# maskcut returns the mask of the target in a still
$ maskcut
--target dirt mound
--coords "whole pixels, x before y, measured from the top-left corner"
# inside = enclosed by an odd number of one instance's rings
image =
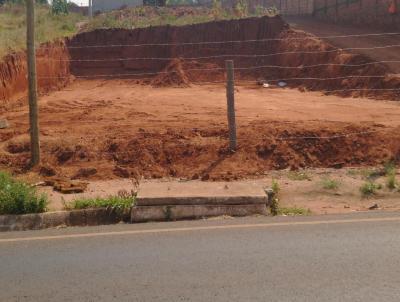
[[[400,88],[400,77],[395,77],[389,73],[388,67],[382,63],[376,63],[364,55],[349,53],[345,51],[337,51],[335,47],[302,31],[295,31],[290,29],[282,32],[280,36],[282,39],[276,51],[282,53],[289,51],[299,53],[299,55],[294,55],[290,53],[282,54],[276,57],[276,65],[294,67],[290,69],[272,69],[274,75],[283,78],[289,78],[288,83],[295,87],[303,87],[309,90],[325,90],[332,93],[344,96],[363,96],[386,99],[400,100],[400,91],[385,91],[379,89],[396,89]],[[307,80],[298,80],[295,78],[311,78]],[[312,52],[311,55],[302,54],[302,52]]]
[[[173,59],[167,66],[164,70],[159,73],[152,81],[151,83],[153,87],[164,87],[168,86],[177,87],[189,87],[189,80],[186,75],[183,69],[181,59]]]
[[[196,61],[185,61],[179,58],[177,59],[172,59],[165,69],[149,82],[154,87],[189,87],[191,82],[192,83],[223,82],[225,79],[224,70],[214,63],[203,63]]]

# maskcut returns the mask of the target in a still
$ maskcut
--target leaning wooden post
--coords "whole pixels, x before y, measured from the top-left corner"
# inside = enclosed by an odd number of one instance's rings
[[[36,65],[35,38],[35,0],[26,0],[27,6],[26,5],[27,15],[27,55],[28,71],[29,105],[30,132],[31,148],[31,166],[36,166],[40,161],[40,150],[39,135],[38,116],[37,93]]]
[[[235,112],[234,89],[234,67],[233,60],[227,60],[226,63],[227,85],[226,84],[227,94],[227,113],[228,117],[229,137],[229,145],[232,152],[236,151],[237,145],[236,125]]]

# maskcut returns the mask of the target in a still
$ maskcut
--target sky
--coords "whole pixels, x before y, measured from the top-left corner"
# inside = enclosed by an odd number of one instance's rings
[[[87,6],[88,4],[88,0],[70,0],[70,2],[73,2],[79,5]]]

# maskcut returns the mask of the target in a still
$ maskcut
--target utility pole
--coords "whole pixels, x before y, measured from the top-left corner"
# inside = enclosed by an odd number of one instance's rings
[[[229,127],[229,138],[230,142],[229,143],[230,151],[235,152],[237,147],[236,123],[235,111],[234,88],[234,65],[233,60],[226,60],[227,85],[226,87],[227,101],[228,129]]]
[[[30,134],[31,150],[31,166],[34,167],[40,163],[40,150],[39,135],[38,116],[37,93],[36,65],[35,38],[35,0],[26,0],[27,21],[27,57],[28,69],[29,103]]]
[[[88,10],[89,18],[92,18],[93,16],[93,0],[89,0],[89,5]]]

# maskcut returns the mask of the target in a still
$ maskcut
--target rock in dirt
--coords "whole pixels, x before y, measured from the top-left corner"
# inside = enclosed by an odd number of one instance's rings
[[[376,203],[368,208],[370,209],[368,210],[374,210],[379,209],[379,205]]]
[[[40,167],[39,171],[39,175],[43,176],[47,176],[47,177],[51,176],[55,176],[56,174],[56,172],[54,168],[48,165],[44,165]]]
[[[116,176],[123,178],[129,178],[130,176],[130,174],[128,170],[124,168],[117,166],[116,166],[113,171]]]
[[[0,129],[5,129],[9,127],[9,124],[7,120],[5,119],[0,119]]]
[[[77,172],[72,178],[72,179],[87,178],[96,174],[97,174],[97,169],[93,168],[82,168],[77,171]]]
[[[53,178],[45,181],[45,182],[47,186],[51,186],[55,189],[54,190],[64,194],[66,194],[83,193],[86,189],[88,184],[89,183],[71,180],[64,178]]]
[[[64,149],[66,150],[58,150],[56,154],[57,159],[60,164],[64,163],[71,159],[73,157],[74,153],[75,152],[69,149]]]

